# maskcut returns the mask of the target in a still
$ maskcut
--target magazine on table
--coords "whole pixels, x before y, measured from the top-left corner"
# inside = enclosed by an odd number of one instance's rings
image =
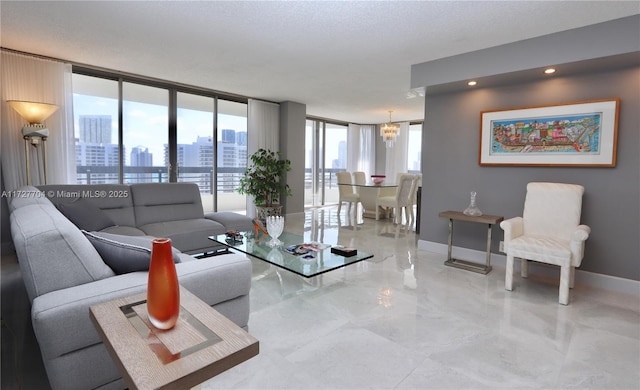
[[[329,248],[330,245],[325,244],[316,242],[312,242],[310,243],[305,243],[293,245],[284,248],[286,252],[297,256],[299,255],[303,255],[307,254],[311,252],[317,252]]]

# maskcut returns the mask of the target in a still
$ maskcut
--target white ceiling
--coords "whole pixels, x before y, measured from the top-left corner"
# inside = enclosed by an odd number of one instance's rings
[[[411,65],[418,63],[619,18],[640,13],[640,2],[636,1],[365,1],[326,2],[322,1],[237,1],[59,2],[53,1],[37,2],[1,0],[0,5],[0,42],[2,47],[130,73],[272,101],[293,101],[307,104],[307,115],[359,123],[381,123],[388,120],[388,110],[394,110],[393,121],[423,119],[424,98],[407,99]]]

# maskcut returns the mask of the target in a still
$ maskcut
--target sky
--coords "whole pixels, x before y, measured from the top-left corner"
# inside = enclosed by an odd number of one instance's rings
[[[164,164],[164,144],[168,143],[168,107],[159,105],[125,101],[123,107],[124,143],[128,155],[133,147],[143,146],[153,153],[153,164],[156,166]],[[117,100],[103,97],[74,94],[74,131],[79,135],[79,116],[84,115],[109,115],[112,119],[112,126],[111,143],[117,143],[118,127],[118,107]],[[190,144],[196,141],[198,136],[211,136],[213,132],[213,113],[209,112],[185,109],[178,109],[178,144]],[[237,131],[247,131],[246,118],[232,115],[218,114],[218,129],[233,129]],[[127,155],[126,159],[127,163],[131,157]],[[219,131],[218,141],[221,137],[221,131]]]

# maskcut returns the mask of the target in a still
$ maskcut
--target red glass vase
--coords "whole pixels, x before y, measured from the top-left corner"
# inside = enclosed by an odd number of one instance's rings
[[[157,238],[152,241],[152,245],[151,258],[148,275],[147,306],[150,322],[157,328],[165,330],[174,327],[179,317],[180,303],[179,285],[175,265],[173,260],[171,239],[167,238]]]

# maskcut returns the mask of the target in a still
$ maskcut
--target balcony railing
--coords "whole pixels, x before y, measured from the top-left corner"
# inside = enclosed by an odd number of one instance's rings
[[[213,189],[217,186],[217,192],[229,193],[234,192],[239,187],[241,178],[245,172],[245,168],[235,168],[221,167],[217,168],[216,186],[211,185],[214,181],[214,173],[212,168],[206,167],[180,167],[178,175],[178,182],[193,182],[197,183],[202,193],[213,193]],[[117,166],[77,166],[77,184],[119,184],[119,170]],[[168,169],[163,166],[146,167],[132,166],[125,166],[123,172],[123,182],[128,184],[135,183],[168,182]],[[328,169],[324,171],[324,186],[329,189],[337,188],[337,179],[335,173],[346,169]],[[312,174],[311,169],[305,169],[305,189],[312,189]]]
[[[205,208],[210,211],[216,203],[218,210],[237,210],[245,207],[245,196],[237,193],[241,178],[245,172],[245,168],[232,168],[218,167],[216,179],[212,168],[206,167],[179,167],[178,182],[194,182],[198,184]],[[317,193],[313,193],[312,181],[313,177],[311,169],[305,169],[304,190],[305,205],[311,205],[318,199],[323,199],[322,204],[330,204],[338,202],[338,190],[336,173],[346,169],[335,168],[324,170],[320,183],[324,182],[324,188],[317,189]],[[77,166],[77,184],[119,184],[119,170],[117,166]],[[126,166],[123,171],[125,184],[135,183],[168,182],[168,170],[165,166],[145,167],[138,167]]]
[[[77,166],[77,184],[115,184],[119,183],[119,170],[117,166]],[[169,181],[168,171],[166,167],[162,166],[147,167],[131,166],[125,166],[123,169],[123,182],[128,184],[135,183],[160,183]],[[213,193],[214,187],[214,173],[212,168],[206,167],[181,167],[178,174],[178,182],[193,182],[197,183],[202,193]],[[221,168],[217,168],[217,186],[218,192],[234,192],[239,185],[239,181],[245,171],[245,168]]]

